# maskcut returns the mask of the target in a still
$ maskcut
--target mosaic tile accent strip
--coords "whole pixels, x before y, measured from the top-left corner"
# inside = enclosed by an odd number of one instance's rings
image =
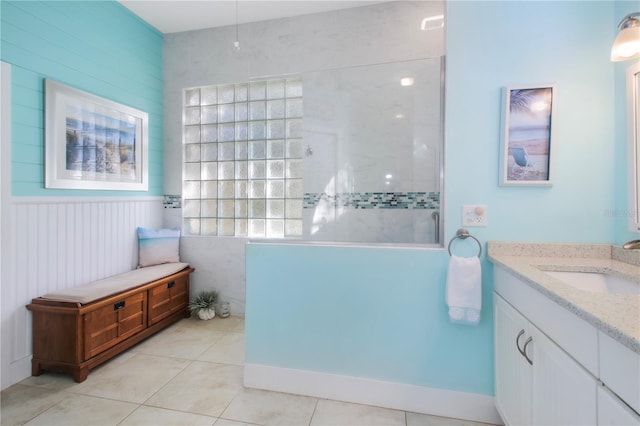
[[[164,197],[163,204],[164,208],[171,208],[173,209],[182,207],[182,197],[179,195],[164,195]]]
[[[364,193],[342,193],[331,195],[324,193],[305,193],[303,200],[303,209],[309,209],[314,208],[321,203],[328,203],[328,207],[332,208],[337,207],[347,207],[357,209],[439,209],[440,205],[440,192],[366,192]]]

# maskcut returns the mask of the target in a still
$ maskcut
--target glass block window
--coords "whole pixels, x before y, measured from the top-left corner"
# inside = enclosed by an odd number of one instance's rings
[[[291,191],[290,188],[302,188],[302,82],[299,77],[246,83],[192,88],[184,90],[183,123],[183,234],[188,235],[202,235],[274,238],[302,237],[302,191]]]

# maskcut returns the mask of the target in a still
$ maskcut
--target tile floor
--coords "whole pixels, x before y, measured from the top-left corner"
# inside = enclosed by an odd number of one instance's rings
[[[381,425],[418,426],[423,425],[478,426],[483,424],[478,423],[296,395],[243,388],[244,336],[244,321],[240,316],[204,321],[184,319],[92,371],[85,382],[78,384],[69,375],[46,373],[38,377],[30,377],[1,392],[1,425],[85,425],[202,425],[229,426],[252,425],[325,425],[366,426]]]

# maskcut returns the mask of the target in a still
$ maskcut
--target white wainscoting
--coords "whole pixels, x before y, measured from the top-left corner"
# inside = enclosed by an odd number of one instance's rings
[[[3,281],[2,286],[2,389],[30,375],[31,341],[31,315],[24,307],[31,299],[52,291],[72,287],[133,269],[137,266],[137,227],[162,227],[163,213],[162,197],[119,197],[115,198],[97,197],[57,197],[39,198],[3,196],[11,205],[8,217],[2,216],[2,220],[10,223],[10,232],[2,234],[3,245],[2,260]]]

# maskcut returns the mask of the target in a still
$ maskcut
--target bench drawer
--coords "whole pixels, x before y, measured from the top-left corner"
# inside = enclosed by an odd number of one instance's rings
[[[189,300],[189,276],[183,276],[158,285],[152,288],[148,291],[149,303],[149,325],[156,323],[178,311],[186,311]]]
[[[120,341],[146,328],[146,292],[143,291],[101,307],[84,315],[85,333],[85,359],[88,359],[116,344]]]

